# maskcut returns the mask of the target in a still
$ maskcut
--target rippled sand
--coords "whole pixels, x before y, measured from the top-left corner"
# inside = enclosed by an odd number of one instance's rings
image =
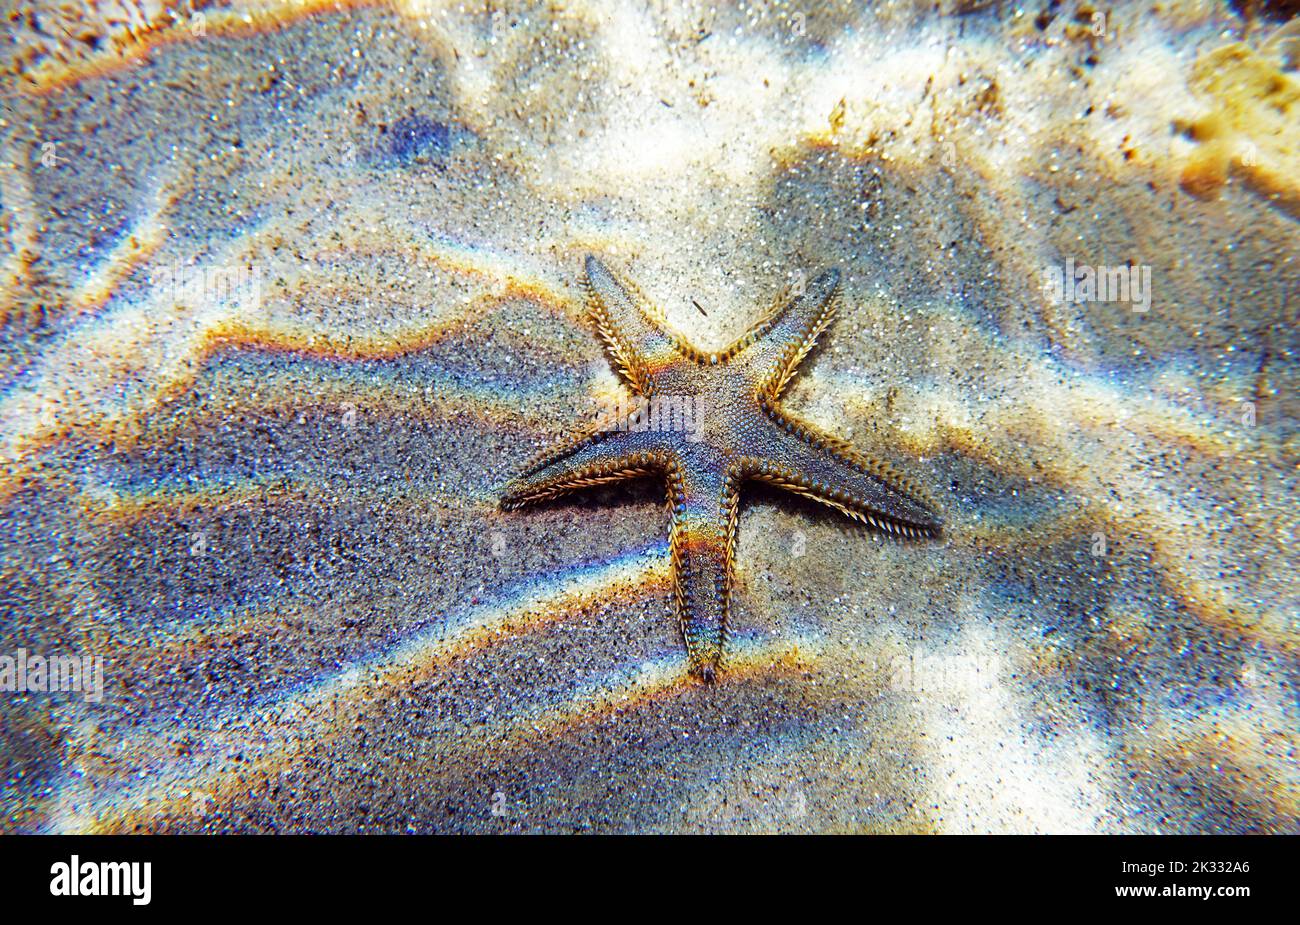
[[[467,831],[1300,832],[1297,758],[1297,295],[1300,291],[1300,81],[1268,38],[1278,26],[1208,2],[1042,10],[978,3],[778,6],[565,2],[517,6],[408,3],[218,2],[179,22],[152,5],[22,6],[4,53],[0,253],[0,650],[104,657],[103,700],[72,693],[0,693],[1,827],[19,831]],[[750,489],[740,520],[734,664],[713,688],[689,678],[670,602],[666,514],[659,485],[611,488],[519,513],[496,510],[500,481],[621,389],[583,315],[577,276],[588,251],[627,272],[697,345],[718,346],[745,329],[782,289],[832,264],[844,273],[844,310],[788,396],[789,408],[903,469],[940,499],[947,527],[942,541],[903,547],[792,497]],[[1043,279],[1065,263],[1150,268],[1151,307],[1053,300]]]

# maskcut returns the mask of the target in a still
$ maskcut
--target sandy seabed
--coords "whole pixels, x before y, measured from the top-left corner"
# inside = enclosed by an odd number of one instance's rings
[[[148,3],[9,3],[0,87],[0,653],[103,660],[102,696],[28,689],[0,694],[0,827],[12,831],[425,831],[1299,832],[1297,523],[1300,84],[1278,4],[857,4],[213,2],[181,15]],[[775,490],[746,490],[739,528],[734,653],[716,685],[690,677],[672,607],[662,485],[611,486],[524,511],[498,511],[499,486],[538,450],[625,393],[584,316],[579,273],[588,252],[633,278],[683,335],[706,350],[736,337],[781,292],[829,265],[843,273],[843,309],[787,397],[787,407],[924,484],[944,510],[943,538],[904,546]]]

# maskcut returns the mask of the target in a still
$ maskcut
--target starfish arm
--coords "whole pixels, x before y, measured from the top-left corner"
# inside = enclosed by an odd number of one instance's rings
[[[670,542],[675,595],[675,606],[692,671],[707,681],[712,681],[723,666],[733,579],[733,562],[738,510],[739,472],[733,468],[722,473],[692,471],[678,464],[668,468],[668,495],[672,518]]]
[[[821,334],[833,321],[838,301],[839,271],[830,268],[815,277],[800,295],[771,311],[723,353],[725,361],[743,353],[742,362],[753,365],[760,373],[760,392],[774,400],[781,394],[802,361],[813,348]]]
[[[636,392],[646,396],[652,395],[654,386],[652,374],[656,368],[695,352],[666,328],[666,321],[660,312],[631,285],[619,280],[600,260],[589,254],[586,259],[584,285],[588,298],[589,312],[606,347],[618,368]]]
[[[942,527],[938,507],[926,491],[887,463],[864,456],[841,439],[787,415],[769,404],[767,409],[773,423],[759,442],[759,455],[745,457],[741,464],[744,475],[814,499],[881,531],[905,538],[938,537]]]
[[[625,418],[613,425],[599,424],[544,451],[530,462],[519,475],[507,483],[501,497],[500,506],[509,509],[556,497],[581,488],[633,478],[661,471],[665,468],[665,455],[662,448],[662,436],[656,432],[631,429],[628,422],[635,419],[635,412],[631,419]]]

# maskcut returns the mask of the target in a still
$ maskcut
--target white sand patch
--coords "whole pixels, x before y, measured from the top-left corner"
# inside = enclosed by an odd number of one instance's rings
[[[928,776],[935,789],[931,802],[938,805],[936,824],[945,833],[1090,833],[1100,831],[1113,812],[1109,794],[1116,793],[1105,751],[1083,716],[1048,744],[1034,740],[1028,730],[1035,720],[1015,693],[1007,668],[1010,654],[1024,645],[1010,636],[995,636],[972,609],[961,638],[952,645],[925,649],[931,663],[941,667],[970,665],[972,670],[943,670],[918,697],[917,716],[934,751]],[[985,666],[1002,666],[997,676],[989,676]]]

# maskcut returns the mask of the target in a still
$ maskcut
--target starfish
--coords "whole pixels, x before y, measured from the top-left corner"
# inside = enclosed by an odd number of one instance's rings
[[[763,481],[823,503],[879,532],[903,539],[935,538],[942,527],[936,505],[924,491],[885,463],[861,455],[846,442],[786,413],[777,402],[802,362],[831,323],[838,303],[839,273],[833,269],[823,272],[782,307],[781,301],[741,337],[719,353],[702,353],[667,326],[664,316],[632,285],[619,279],[598,258],[586,256],[584,284],[592,320],[613,361],[637,398],[634,407],[608,415],[537,456],[505,487],[500,505],[507,510],[590,486],[655,474],[666,479],[671,517],[670,547],[676,610],[692,673],[712,682],[724,666],[732,591],[740,486],[747,480]]]

